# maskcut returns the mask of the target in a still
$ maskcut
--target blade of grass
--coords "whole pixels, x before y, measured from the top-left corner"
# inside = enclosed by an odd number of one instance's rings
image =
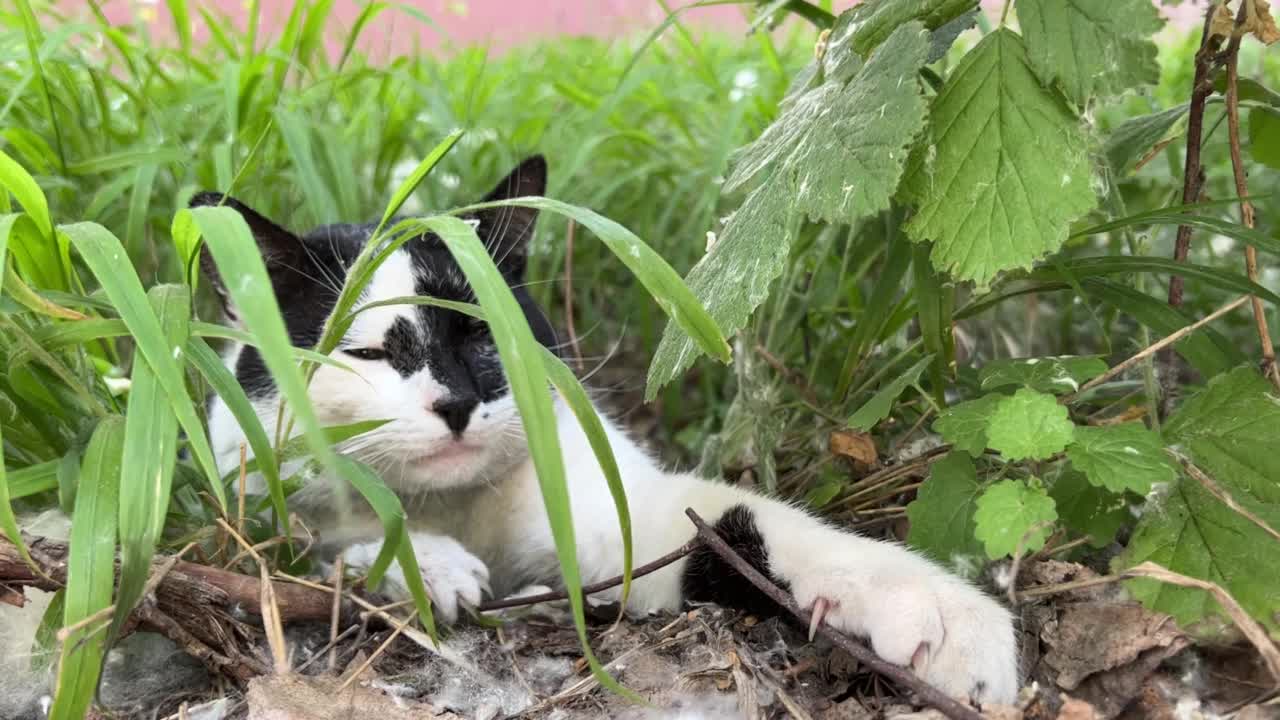
[[[459,214],[487,208],[511,205],[549,211],[569,218],[591,231],[627,268],[641,283],[668,317],[694,340],[704,352],[726,364],[731,358],[730,347],[721,330],[697,298],[671,266],[636,235],[621,225],[590,210],[548,198],[526,197],[497,202],[483,203],[458,209],[450,214]],[[651,400],[657,388],[646,387],[646,397]]]
[[[186,352],[188,359],[201,374],[216,394],[222,399],[240,427],[253,454],[255,470],[261,473],[266,484],[276,519],[283,524],[287,540],[291,539],[285,495],[274,448],[251,402],[240,385],[215,352],[201,338],[193,337],[186,340]],[[238,475],[239,468],[235,468],[231,472]]]
[[[72,521],[63,622],[65,627],[73,626],[111,605],[114,576],[118,503],[125,429],[125,419],[114,416],[103,420],[95,431],[81,467],[79,484]],[[63,641],[56,688],[49,716],[50,720],[81,720],[86,714],[95,693],[106,648],[106,638],[101,628],[88,624],[71,632]]]
[[[462,270],[486,315],[526,433],[560,563],[561,571],[583,651],[594,676],[602,685],[629,698],[640,700],[638,696],[623,687],[606,672],[594,655],[587,634],[571,508],[547,374],[540,357],[542,352],[511,290],[471,226],[456,217],[438,216],[420,221],[423,228],[439,236]]]
[[[175,464],[178,422],[157,376],[146,359],[134,362],[126,421],[122,465],[129,470],[121,476],[119,485],[122,502],[119,508],[119,539],[121,547],[121,561],[115,613],[108,636],[108,645],[114,643],[125,620],[140,597],[149,576],[155,548],[163,530],[169,505]],[[150,304],[161,325],[167,347],[181,348],[187,344],[191,314],[190,298],[186,287],[175,285],[157,285],[147,293]]]
[[[23,560],[39,574],[43,575],[32,559],[21,535],[11,503],[12,499],[23,496],[11,492],[10,482],[11,477],[6,475],[4,458],[0,458],[0,532],[14,544]],[[25,215],[9,214],[0,216],[0,267],[7,267],[7,250],[11,232],[20,219],[30,221]],[[3,437],[0,435],[0,448],[3,448]],[[0,286],[3,286],[3,276],[0,274]]]
[[[103,227],[94,223],[79,223],[60,227],[71,240],[130,330],[139,351],[155,373],[166,394],[221,511],[227,510],[226,499],[212,451],[199,416],[187,391],[175,354],[181,347],[171,347],[166,343],[160,323],[150,306],[140,281],[118,239]]]

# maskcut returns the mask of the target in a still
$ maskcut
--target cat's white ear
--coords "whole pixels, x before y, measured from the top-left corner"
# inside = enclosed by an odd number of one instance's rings
[[[232,208],[242,216],[253,235],[274,285],[278,285],[281,275],[301,266],[305,254],[301,239],[232,197],[216,192],[202,192],[194,195],[189,204],[191,208],[218,205]],[[237,321],[238,316],[224,280],[219,272],[207,247],[202,247],[200,259],[201,272],[210,282],[221,301],[224,311],[230,320]]]
[[[477,233],[508,280],[520,280],[523,276],[528,253],[528,247],[538,214],[537,209],[515,206],[504,206],[480,211],[476,217],[479,221]],[[547,164],[543,155],[534,155],[524,160],[486,196],[482,202],[490,202],[545,194],[547,178]]]

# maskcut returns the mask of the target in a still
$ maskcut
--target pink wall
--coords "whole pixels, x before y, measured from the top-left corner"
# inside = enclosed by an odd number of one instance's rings
[[[396,10],[389,10],[367,28],[362,37],[362,48],[379,58],[404,53],[417,47],[436,48],[452,44],[483,44],[500,49],[531,40],[567,34],[609,36],[643,32],[656,26],[666,14],[658,0],[403,0],[432,19],[435,29]],[[106,0],[103,4],[108,17],[121,24],[140,19],[151,23],[158,33],[169,34],[172,26],[165,3],[158,0]],[[683,16],[692,26],[737,31],[745,27],[744,6],[726,5],[693,9]],[[341,40],[367,2],[363,0],[336,0],[330,22],[331,52],[341,48]],[[261,0],[263,33],[278,30],[294,5],[287,0]],[[189,0],[192,7],[205,7],[236,18],[244,26],[249,0]],[[1179,24],[1193,22],[1205,0],[1191,0],[1162,10]],[[59,5],[71,14],[81,12],[82,0],[58,0]],[[983,7],[996,16],[1005,0],[983,0]],[[201,19],[195,15],[194,34],[198,41],[208,38]],[[837,10],[856,4],[857,0],[835,0]],[[689,4],[693,0],[667,0],[671,8]]]

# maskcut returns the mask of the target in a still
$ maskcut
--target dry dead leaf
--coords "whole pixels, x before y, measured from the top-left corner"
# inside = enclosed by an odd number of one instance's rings
[[[1167,648],[1183,635],[1169,616],[1149,611],[1137,604],[1095,603],[1072,604],[1063,609],[1057,621],[1042,628],[1041,637],[1050,648],[1042,660],[1057,672],[1057,684],[1064,689],[1073,690],[1086,678],[1097,673],[1116,669],[1133,662],[1145,651],[1155,648]]]
[[[1246,19],[1243,28],[1245,32],[1250,33],[1266,45],[1271,45],[1280,39],[1280,30],[1277,26],[1275,20],[1271,14],[1268,0],[1247,0]]]
[[[1246,3],[1244,20],[1237,30],[1242,34],[1250,34],[1268,46],[1280,39],[1280,31],[1271,13],[1268,0],[1242,0]],[[1216,6],[1210,26],[1210,34],[1229,38],[1237,31],[1235,14],[1229,8],[1227,2],[1221,2]]]
[[[430,705],[391,697],[379,691],[356,684],[339,691],[340,680],[332,677],[307,677],[296,675],[270,675],[256,678],[250,682],[246,698],[249,706],[248,720],[461,720],[460,716],[450,712],[441,713]]]
[[[869,434],[852,430],[844,429],[833,431],[829,437],[829,450],[834,454],[852,459],[863,464],[874,467],[878,464],[878,455],[874,441]]]

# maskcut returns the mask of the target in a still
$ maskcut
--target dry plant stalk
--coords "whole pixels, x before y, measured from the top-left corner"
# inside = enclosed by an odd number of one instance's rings
[[[1125,571],[1124,575],[1128,577],[1144,577],[1179,586],[1200,589],[1210,593],[1245,637],[1254,645],[1261,655],[1274,679],[1280,686],[1280,651],[1262,626],[1249,615],[1247,611],[1223,588],[1217,584],[1186,576],[1169,570],[1159,565],[1148,561]]]

